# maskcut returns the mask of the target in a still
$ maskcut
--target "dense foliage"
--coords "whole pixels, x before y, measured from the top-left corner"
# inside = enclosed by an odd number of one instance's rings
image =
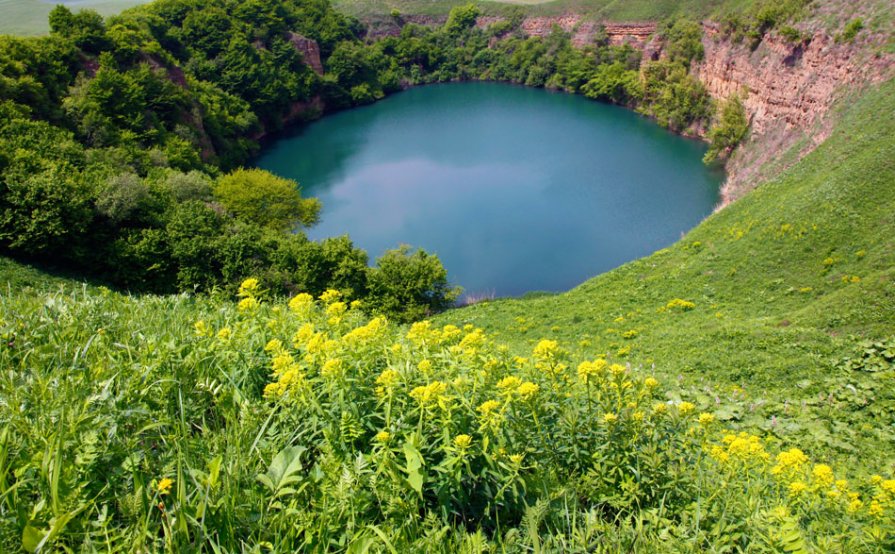
[[[104,20],[93,12],[56,7],[50,16],[51,36],[38,39],[0,37],[0,248],[8,254],[77,269],[135,291],[207,290],[215,286],[231,290],[248,274],[258,275],[267,287],[279,293],[303,289],[313,293],[342,286],[358,297],[385,295],[369,304],[402,318],[417,317],[451,303],[451,288],[439,285],[443,271],[436,257],[430,283],[399,276],[389,269],[373,273],[370,283],[355,262],[366,256],[343,240],[320,246],[304,239],[300,227],[314,224],[319,204],[289,191],[297,185],[257,170],[228,172],[248,162],[257,149],[256,138],[321,112],[371,102],[410,85],[462,79],[498,80],[567,91],[636,108],[678,132],[712,116],[707,92],[688,72],[690,61],[701,56],[700,27],[683,19],[668,23],[663,30],[669,56],[640,67],[640,54],[629,47],[610,47],[604,37],[585,49],[572,48],[570,37],[558,29],[546,37],[524,37],[517,16],[483,29],[474,26],[480,10],[472,5],[456,7],[441,29],[406,25],[399,35],[364,43],[359,23],[332,10],[325,0],[272,0],[192,2],[188,0],[161,0]],[[324,73],[316,73],[305,58],[308,39],[319,45]]]
[[[107,290],[25,291],[0,297],[1,364],[8,369],[0,380],[0,544],[2,551],[80,550],[177,552],[412,551],[604,551],[694,552],[707,550],[883,552],[892,548],[895,534],[895,482],[887,476],[853,474],[809,458],[797,445],[777,443],[757,435],[727,431],[713,403],[677,397],[672,385],[609,358],[576,360],[555,340],[539,340],[524,357],[514,356],[479,329],[421,322],[404,329],[365,315],[333,289],[315,298],[299,293],[287,303],[268,303],[256,279],[241,285],[239,305],[213,298],[120,296]],[[674,317],[687,318],[688,302],[669,302]]]

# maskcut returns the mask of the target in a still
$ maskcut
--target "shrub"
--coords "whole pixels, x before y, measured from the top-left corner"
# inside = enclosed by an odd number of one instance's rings
[[[277,230],[289,230],[299,226],[310,226],[317,222],[320,208],[319,199],[302,199],[298,183],[288,179],[282,178],[260,169],[238,169],[218,179],[214,189],[214,195],[228,210],[240,218],[266,228]]]
[[[450,287],[447,280],[447,273],[437,256],[429,254],[422,250],[412,250],[406,245],[397,249],[388,251],[377,260],[377,266],[369,271],[368,278],[369,296],[367,300],[368,307],[376,313],[382,313],[401,321],[415,321],[444,310],[451,306],[460,293],[459,289]]]
[[[728,155],[746,136],[748,132],[749,125],[745,109],[739,97],[735,95],[722,102],[719,108],[719,112],[708,134],[710,146],[703,159],[706,164],[710,163],[721,157]]]

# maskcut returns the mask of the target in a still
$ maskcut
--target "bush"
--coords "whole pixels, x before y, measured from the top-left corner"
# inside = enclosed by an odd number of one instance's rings
[[[842,32],[842,33],[836,36],[836,43],[848,42],[852,42],[858,34],[864,27],[862,19],[858,18],[852,20],[847,23]]]
[[[743,105],[739,97],[735,95],[720,104],[719,113],[708,134],[710,146],[703,159],[706,164],[711,163],[720,157],[728,155],[747,135],[749,126],[748,119]]]
[[[377,260],[377,266],[369,271],[368,276],[369,295],[366,301],[367,306],[375,313],[381,313],[402,322],[415,321],[444,310],[451,306],[460,294],[460,289],[448,286],[447,273],[437,256],[429,254],[422,250],[413,251],[406,245],[397,249],[388,251]]]
[[[279,177],[261,169],[239,169],[219,178],[214,188],[214,194],[227,210],[244,220],[268,229],[287,231],[299,226],[310,226],[316,223],[319,216],[320,204],[318,199],[302,199],[299,186],[295,181]]]

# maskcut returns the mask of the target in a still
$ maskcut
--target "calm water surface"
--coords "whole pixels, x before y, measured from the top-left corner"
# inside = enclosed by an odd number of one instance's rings
[[[267,147],[257,165],[300,182],[305,196],[317,196],[323,201],[322,222],[307,233],[315,239],[346,234],[374,258],[404,242],[437,254],[446,266],[451,282],[463,286],[468,295],[518,295],[532,290],[564,291],[595,275],[669,245],[712,211],[723,175],[702,166],[703,144],[674,135],[629,111],[569,95],[496,83],[460,83],[416,88],[392,96],[373,105],[328,116]]]

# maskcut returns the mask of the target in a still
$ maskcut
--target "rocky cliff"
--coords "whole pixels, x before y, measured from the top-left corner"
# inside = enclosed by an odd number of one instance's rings
[[[324,71],[321,60],[320,49],[318,44],[315,40],[307,38],[291,31],[288,35],[288,39],[295,49],[301,53],[306,64],[312,68],[317,73],[322,75]]]
[[[820,30],[802,42],[790,42],[775,32],[767,34],[753,51],[746,43],[735,43],[722,36],[717,25],[706,22],[704,30],[705,59],[693,67],[694,73],[704,84],[712,96],[721,99],[740,94],[750,119],[750,137],[728,163],[728,179],[722,190],[722,205],[734,200],[755,186],[772,172],[783,168],[783,155],[799,142],[801,148],[786,159],[792,164],[826,139],[834,124],[830,108],[849,91],[893,76],[893,61],[890,55],[873,55],[867,44],[837,43],[831,36]],[[864,41],[872,41],[874,37],[866,37]]]

